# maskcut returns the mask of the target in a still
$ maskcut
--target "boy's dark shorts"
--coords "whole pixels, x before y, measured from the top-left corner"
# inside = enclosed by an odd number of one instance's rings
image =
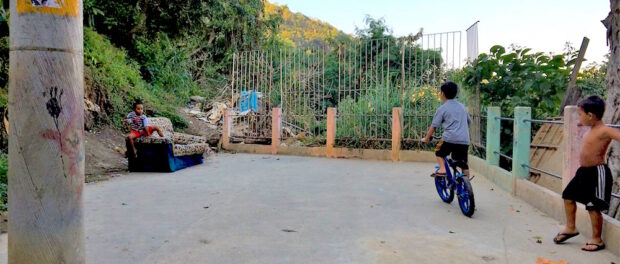
[[[468,161],[468,157],[469,145],[460,144],[456,144],[445,142],[442,139],[437,145],[436,150],[435,148],[435,153],[437,157],[446,158],[449,154],[453,160],[457,160],[464,161],[466,164]],[[469,169],[467,168],[461,168],[464,169]]]
[[[611,194],[613,182],[612,172],[606,164],[593,167],[580,167],[577,171],[574,178],[570,182],[564,190],[562,195],[562,199],[575,201],[585,205],[588,211],[599,211],[606,214],[610,206]]]

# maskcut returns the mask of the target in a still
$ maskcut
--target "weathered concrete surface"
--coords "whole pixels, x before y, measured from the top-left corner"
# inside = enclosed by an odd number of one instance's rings
[[[472,181],[478,209],[472,220],[462,216],[455,201],[449,206],[439,200],[430,177],[433,165],[426,163],[397,163],[376,161],[325,159],[318,158],[237,154],[216,156],[203,165],[171,174],[133,174],[101,183],[87,186],[85,191],[87,263],[382,263],[535,263],[538,257],[571,263],[618,263],[618,257],[608,252],[586,253],[579,250],[586,237],[579,237],[562,246],[553,245],[551,239],[560,228],[560,223],[496,187],[481,176]],[[2,235],[0,242],[0,263],[6,262],[6,235]],[[541,245],[535,241],[541,237]]]

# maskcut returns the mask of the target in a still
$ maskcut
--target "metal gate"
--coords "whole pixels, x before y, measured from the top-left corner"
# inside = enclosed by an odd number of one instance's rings
[[[281,138],[286,144],[323,145],[325,140],[327,107],[337,107],[337,125],[336,146],[356,148],[389,148],[391,143],[392,107],[402,107],[404,115],[403,147],[407,149],[419,147],[418,143],[426,131],[439,102],[439,84],[451,78],[451,74],[462,66],[461,47],[461,32],[456,31],[399,38],[366,39],[360,38],[341,43],[336,46],[324,46],[308,48],[290,48],[273,51],[255,51],[236,53],[234,57],[231,95],[235,110],[232,135],[233,141],[269,142],[271,138],[271,108],[282,107],[283,125]]]

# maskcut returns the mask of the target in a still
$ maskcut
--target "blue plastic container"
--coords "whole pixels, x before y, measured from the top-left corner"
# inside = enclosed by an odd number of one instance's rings
[[[238,104],[240,112],[245,112],[251,110],[255,112],[258,112],[259,108],[258,107],[258,92],[254,91],[241,91],[241,96],[238,101]]]

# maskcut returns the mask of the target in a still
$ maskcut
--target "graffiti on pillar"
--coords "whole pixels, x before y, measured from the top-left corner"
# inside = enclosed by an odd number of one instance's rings
[[[43,94],[47,101],[45,105],[49,115],[53,120],[55,128],[44,131],[42,136],[47,139],[55,141],[59,144],[61,161],[63,165],[63,167],[69,164],[69,173],[74,176],[78,171],[79,165],[84,159],[84,154],[79,147],[81,143],[82,134],[74,132],[76,126],[78,126],[78,122],[81,116],[71,107],[73,105],[70,101],[66,112],[63,106],[63,100],[64,90],[57,87],[52,87]],[[60,118],[63,113],[69,116],[69,121],[62,129],[60,122],[61,118]],[[70,100],[75,98],[72,96],[64,96]],[[66,170],[63,169],[65,178],[67,178]]]
[[[79,4],[79,0],[17,0],[17,10],[19,14],[30,13],[38,13],[56,15],[67,16],[71,16],[78,17],[80,9]]]

